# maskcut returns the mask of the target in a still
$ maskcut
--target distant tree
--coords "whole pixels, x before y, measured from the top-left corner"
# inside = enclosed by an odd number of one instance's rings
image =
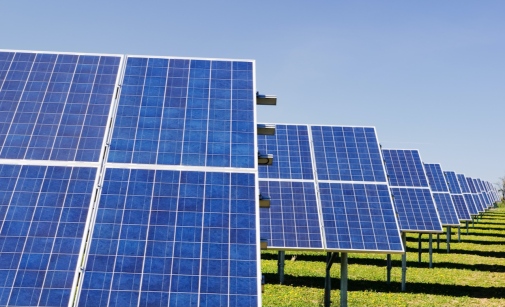
[[[501,194],[502,196],[502,200],[505,199],[505,177],[500,177],[500,182],[496,185],[498,185],[498,190]]]

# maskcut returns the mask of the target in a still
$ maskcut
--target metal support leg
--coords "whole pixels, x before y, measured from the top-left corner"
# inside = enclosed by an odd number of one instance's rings
[[[433,252],[432,245],[432,234],[429,234],[429,268],[433,268],[432,257]]]
[[[450,246],[451,232],[451,228],[449,225],[447,228],[447,253],[451,252],[450,251]]]
[[[332,253],[328,252],[327,254],[326,261],[326,269],[325,284],[324,305],[325,307],[329,307],[331,304],[331,281],[330,270],[335,258],[339,254],[337,253]]]
[[[407,259],[406,260],[407,251],[406,238],[406,234],[404,233],[402,233],[402,240],[405,248],[405,252],[402,256],[402,279],[401,290],[402,292],[406,291],[406,273],[407,269],[406,265]]]
[[[420,232],[418,239],[418,262],[421,263],[422,253],[422,243],[421,239],[422,235]]]
[[[280,284],[284,284],[284,273],[285,255],[285,251],[279,251],[278,254],[278,268],[279,282]]]
[[[465,221],[466,225],[466,234],[468,235],[469,222],[467,221]]]
[[[437,250],[441,249],[440,248],[440,234],[437,234]]]
[[[474,227],[474,216],[472,216],[472,227]]]
[[[341,275],[340,302],[340,306],[343,307],[347,307],[347,298],[348,278],[348,257],[347,253],[341,253]]]
[[[458,225],[458,242],[461,242],[460,235],[461,237],[460,225]]]
[[[387,284],[390,285],[391,277],[392,262],[391,261],[391,254],[387,254]]]

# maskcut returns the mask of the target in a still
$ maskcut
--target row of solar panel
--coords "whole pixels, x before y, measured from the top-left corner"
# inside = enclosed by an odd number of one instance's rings
[[[304,249],[403,252],[399,230],[437,231],[442,227],[428,186],[407,187],[390,185],[393,179],[400,184],[424,184],[428,180],[420,178],[422,168],[417,163],[411,172],[387,170],[374,128],[294,125],[277,125],[275,138],[256,138],[254,62],[239,60],[183,59],[177,58],[0,51],[0,305],[25,306],[167,306],[254,306],[260,304],[259,228],[270,227],[285,248],[301,243]],[[258,211],[258,188],[273,199],[268,220]],[[257,150],[275,155],[274,165],[259,170],[261,179],[258,186]],[[478,190],[492,192],[488,187],[472,184],[462,195],[463,202],[474,199]],[[399,170],[404,162],[415,163],[420,159],[404,156],[394,169]],[[420,212],[423,218],[403,222],[402,216]],[[411,204],[398,211],[399,203],[407,198]],[[276,212],[275,196],[282,205]]]
[[[261,193],[270,197],[271,208],[261,210],[261,236],[268,239],[268,248],[277,249],[342,250],[355,251],[376,251],[393,250],[397,247],[398,227],[403,232],[442,232],[442,226],[456,226],[489,207],[497,199],[490,198],[493,191],[491,184],[461,176],[462,184],[475,183],[473,194],[459,195],[450,190],[447,184],[450,180],[443,172],[439,164],[423,164],[417,150],[381,150],[373,127],[337,127],[302,125],[286,125],[276,124],[276,136],[258,136],[259,152],[274,154],[273,165],[259,167]],[[366,171],[372,170],[375,165],[375,176],[362,176]],[[376,191],[381,190],[381,198],[372,197],[371,189]],[[380,249],[376,243],[380,239],[385,245]],[[333,215],[327,213],[328,207],[333,208]],[[473,201],[479,201],[477,211]],[[386,220],[391,223],[380,224]]]

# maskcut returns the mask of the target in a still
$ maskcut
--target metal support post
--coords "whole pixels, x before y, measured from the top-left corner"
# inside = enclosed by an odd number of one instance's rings
[[[390,285],[391,277],[391,271],[392,267],[391,254],[387,254],[387,284]]]
[[[278,268],[279,282],[281,285],[284,284],[284,273],[285,255],[285,251],[279,251],[278,254]]]
[[[429,237],[429,268],[433,268],[432,257],[433,252],[432,245],[432,235],[430,232]]]
[[[474,216],[472,216],[472,227],[474,227]]]
[[[467,221],[465,221],[466,225],[466,234],[468,235],[469,222]]]
[[[324,305],[325,307],[329,307],[331,304],[331,281],[330,270],[335,258],[339,254],[337,253],[333,253],[329,252],[327,253],[326,262],[326,271],[325,282]]]
[[[440,248],[440,234],[437,234],[437,250],[441,249]]]
[[[461,242],[460,235],[461,237],[460,225],[458,225],[458,242]]]
[[[340,303],[340,307],[347,307],[347,299],[348,279],[348,257],[347,253],[341,253],[341,274]]]
[[[418,262],[421,263],[422,251],[422,244],[421,237],[422,239],[422,235],[420,232],[418,239]]]
[[[401,290],[402,292],[406,291],[406,273],[407,269],[406,265],[407,259],[406,260],[407,252],[406,237],[406,233],[402,233],[402,239],[405,249],[405,251],[403,255],[402,256],[402,277]]]
[[[450,251],[450,247],[451,231],[451,227],[449,226],[447,226],[447,253],[451,252]]]

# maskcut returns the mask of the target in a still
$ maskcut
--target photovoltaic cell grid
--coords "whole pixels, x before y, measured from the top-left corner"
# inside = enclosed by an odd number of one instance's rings
[[[101,153],[111,103],[116,86],[116,80],[121,57],[117,56],[110,56],[0,51],[0,159],[56,160],[63,161],[98,161]]]
[[[444,171],[444,175],[447,181],[451,195],[451,198],[455,207],[460,221],[467,221],[471,220],[470,213],[464,198],[456,176],[456,173],[451,171]]]
[[[276,136],[259,136],[259,150],[269,154],[274,153],[284,166],[270,170],[267,166],[261,176],[269,179],[260,181],[260,192],[270,197],[271,208],[261,210],[261,233],[263,238],[268,238],[269,249],[312,249],[363,251],[388,251],[399,252],[403,251],[400,235],[387,184],[379,146],[374,128],[364,127],[315,126],[297,125],[276,125]],[[312,179],[311,165],[317,165],[317,180]],[[312,138],[314,146],[311,153],[310,142]],[[321,226],[323,226],[323,239],[321,242]],[[318,211],[318,200],[322,206]],[[319,190],[319,195],[315,192],[314,187]]]
[[[424,166],[430,187],[433,193],[434,192],[449,192],[449,188],[447,184],[441,168],[440,164],[431,164],[425,163]]]
[[[490,207],[491,206],[491,202],[487,194],[482,181],[479,179],[474,179],[474,183],[483,200],[484,208],[486,209]]]
[[[462,174],[456,174],[458,181],[459,184],[462,190],[464,198],[465,198],[465,202],[471,215],[478,215],[479,211],[476,204],[467,182],[466,177]]]
[[[253,74],[253,62],[231,61],[128,57],[110,149],[109,162],[172,165],[205,166],[255,168],[254,133],[255,132]]]
[[[457,212],[451,198],[447,184],[441,168],[440,164],[429,164],[425,163],[424,166],[431,190],[433,194],[433,198],[439,214],[442,225],[445,226],[459,225],[459,221]]]
[[[314,151],[318,180],[349,181],[386,182],[382,158],[374,127],[350,127],[328,126],[311,126]]]
[[[484,212],[485,211],[484,206],[479,196],[471,178],[467,177],[465,178],[469,188],[472,196],[474,200],[474,203],[477,209],[477,211],[482,212]]]
[[[387,173],[389,177],[390,186],[419,187],[429,187],[425,172],[418,152],[417,150],[383,150],[383,152]]]
[[[276,249],[308,249],[312,250],[319,249],[323,249],[321,229],[317,204],[317,199],[314,181],[310,182],[290,181],[266,181],[260,180],[260,192],[270,197],[270,208],[260,210],[260,223],[262,238],[267,239],[269,248]]]
[[[449,171],[444,171],[444,174],[447,180],[448,185],[451,193],[454,194],[461,194],[463,193],[458,181],[457,177],[455,172]]]
[[[422,232],[438,232],[442,231],[442,225],[433,199],[419,154],[417,150],[400,150],[384,149],[383,151],[385,164],[390,183],[390,188],[393,195],[393,199],[398,216],[401,231]]]
[[[394,210],[391,204],[391,199],[387,184],[350,184],[319,182],[323,218],[327,249],[357,250],[402,251],[402,246]]]
[[[158,170],[144,170],[107,168],[106,173],[78,306],[252,306],[258,304],[257,287],[258,281],[256,230],[255,174]]]
[[[1,219],[0,230],[0,306],[66,306],[69,301],[73,282],[78,263],[78,259],[96,173],[96,168],[49,166],[28,166],[0,164],[0,215]]]
[[[264,154],[271,154],[275,157],[271,165],[262,165],[258,166],[259,177],[263,178],[304,179],[313,180],[313,171],[308,131],[308,127],[304,125],[287,125],[275,124],[275,135],[258,135],[258,152]]]

